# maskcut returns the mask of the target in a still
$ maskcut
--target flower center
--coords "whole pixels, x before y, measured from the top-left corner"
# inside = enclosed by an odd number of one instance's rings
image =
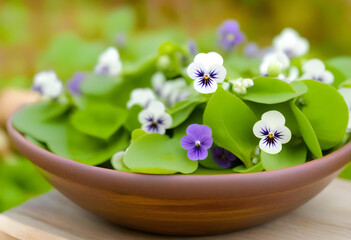
[[[226,40],[229,41],[233,41],[235,39],[235,35],[232,33],[230,33],[226,35]]]
[[[271,132],[268,136],[269,140],[273,140],[274,138],[274,136]]]
[[[195,140],[195,145],[197,148],[201,146],[200,145],[201,142],[197,140],[196,142]]]
[[[209,80],[209,76],[206,74],[204,77],[205,84],[206,82],[207,84]]]
[[[158,125],[157,121],[153,120],[151,123],[150,125],[149,123],[149,127],[148,125],[149,130],[154,130],[152,131],[157,130],[158,130]]]
[[[226,160],[226,158],[225,154],[222,154],[220,157],[224,160]]]

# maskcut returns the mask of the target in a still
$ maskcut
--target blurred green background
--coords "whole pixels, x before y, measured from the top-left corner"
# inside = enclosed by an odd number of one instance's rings
[[[9,87],[29,89],[34,73],[46,69],[54,69],[63,80],[70,78],[76,70],[89,71],[94,67],[98,55],[109,45],[115,46],[121,51],[122,59],[126,64],[146,59],[151,52],[156,52],[159,44],[166,40],[171,40],[185,44],[189,38],[198,40],[200,48],[209,48],[215,44],[217,27],[226,19],[235,19],[240,23],[248,41],[256,41],[262,48],[270,45],[273,37],[286,27],[293,27],[312,44],[310,54],[315,57],[326,58],[342,55],[351,55],[351,0],[300,0],[290,1],[272,0],[268,1],[258,0],[225,1],[211,0],[170,0],[166,1],[158,0],[107,1],[80,0],[70,1],[48,0],[25,1],[13,0],[2,0],[0,4],[0,86],[2,90],[0,104],[1,119],[6,119],[9,115],[3,111],[4,105],[12,100],[5,97]],[[0,212],[10,208],[32,197],[50,189],[48,185],[38,174],[32,165],[8,146],[8,139],[5,135],[0,138]],[[1,124],[4,130],[4,120]]]

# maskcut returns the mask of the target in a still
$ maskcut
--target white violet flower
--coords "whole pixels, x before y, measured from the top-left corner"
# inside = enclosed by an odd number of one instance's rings
[[[302,68],[303,74],[300,79],[310,79],[319,81],[328,84],[332,84],[334,81],[334,76],[331,72],[326,70],[324,64],[321,60],[317,59],[313,59],[309,60],[304,63]]]
[[[32,89],[37,92],[41,95],[46,98],[50,98],[55,99],[57,98],[63,93],[64,89],[63,85],[61,81],[58,77],[55,71],[44,71],[37,73],[34,77],[34,82],[32,88]]]
[[[350,133],[351,133],[351,88],[341,88],[338,90],[341,95],[343,96],[348,107],[349,113],[349,120],[347,128],[347,132]]]
[[[285,125],[285,117],[278,111],[273,110],[267,112],[263,114],[260,121],[256,122],[253,128],[253,132],[255,136],[261,139],[259,143],[259,147],[261,150],[270,154],[275,154],[279,153],[282,149],[282,145],[290,141],[291,137],[291,132]]]
[[[100,75],[115,76],[119,74],[122,70],[122,62],[121,62],[119,53],[117,49],[113,47],[110,47],[102,53],[99,57],[98,62],[94,69],[95,73]]]
[[[181,78],[166,81],[166,78],[164,74],[160,72],[158,72],[153,75],[151,80],[153,88],[156,93],[160,98],[163,102],[165,102],[167,106],[172,106],[178,102],[185,100],[189,95],[190,93],[186,82],[185,79]]]
[[[280,78],[280,79],[285,81],[289,83],[298,79],[299,77],[299,70],[296,66],[292,66],[289,70],[289,72],[287,76],[286,76],[283,74],[280,75],[284,78]]]
[[[247,90],[246,89],[253,86],[254,84],[253,80],[248,78],[237,78],[239,79],[229,81],[233,84],[233,91],[237,92],[239,94],[246,94],[247,92]]]
[[[167,79],[166,80],[166,76],[161,72],[156,72],[151,78],[151,83],[153,88],[157,95],[160,95],[162,90],[162,88]]]
[[[283,70],[287,69],[290,65],[290,60],[287,55],[283,52],[272,52],[267,54],[263,57],[263,58],[262,62],[260,66],[260,71],[263,76],[268,76],[268,69],[271,64],[277,64],[280,66],[281,70]],[[280,75],[277,77],[281,77]]]
[[[280,34],[273,39],[273,46],[277,51],[281,51],[285,53],[289,58],[299,57],[304,55],[308,52],[309,48],[309,43],[305,38],[301,37],[297,31],[291,28],[285,28]]]
[[[166,130],[166,129],[170,127],[172,123],[172,119],[170,115],[169,114],[165,112],[165,107],[162,102],[157,101],[153,101],[147,108],[139,113],[138,117],[139,121],[142,125],[142,129],[147,132],[150,133],[155,133],[164,134]]]
[[[127,103],[127,108],[131,108],[134,105],[139,105],[145,108],[153,101],[156,100],[156,96],[152,90],[153,89],[147,88],[139,88],[135,89],[131,92],[129,101]]]
[[[223,60],[222,56],[217,53],[213,52],[207,53],[200,53],[195,56],[193,63],[190,64],[187,69],[187,72],[190,78],[194,80],[194,88],[199,92],[205,94],[212,93],[217,90],[217,82],[221,82],[225,79],[226,75],[226,70],[223,66]]]

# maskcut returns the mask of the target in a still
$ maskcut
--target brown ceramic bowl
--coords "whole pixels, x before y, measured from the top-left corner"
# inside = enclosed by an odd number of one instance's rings
[[[122,172],[86,165],[58,156],[35,145],[29,141],[8,122],[8,131],[15,145],[22,154],[39,167],[42,174],[54,187],[78,205],[97,215],[110,221],[127,227],[150,232],[171,235],[203,235],[225,233],[261,224],[283,215],[305,203],[317,194],[329,184],[343,166],[351,160],[351,143],[336,151],[322,158],[301,165],[273,171],[255,173],[212,175],[152,175]]]

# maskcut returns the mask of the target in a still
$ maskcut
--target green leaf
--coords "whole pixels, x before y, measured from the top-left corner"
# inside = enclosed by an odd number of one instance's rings
[[[262,167],[262,162],[260,162],[255,165],[249,168],[247,168],[243,165],[240,165],[232,169],[234,172],[241,173],[249,173],[260,172],[264,170],[263,165]]]
[[[78,110],[73,113],[70,117],[70,122],[75,128],[83,133],[93,136],[98,138],[107,139],[112,135],[120,128],[127,118],[127,110],[113,106],[106,103],[104,104],[92,105],[83,110]]]
[[[326,63],[326,70],[330,71],[333,74],[334,78],[334,82],[332,84],[335,88],[339,88],[346,80],[347,79],[343,73],[337,68],[333,66],[327,65]]]
[[[323,156],[320,145],[318,141],[317,137],[308,119],[300,110],[295,104],[294,101],[291,101],[290,104],[291,109],[294,114],[296,120],[303,138],[307,146],[312,153],[315,158],[320,158]]]
[[[57,127],[59,130],[51,133],[53,136],[49,138],[46,142],[49,149],[54,153],[63,157],[77,161],[83,163],[90,165],[97,165],[102,163],[108,160],[115,153],[126,149],[129,144],[129,133],[121,129],[116,133],[107,141],[103,141],[103,140],[86,135],[78,131],[66,122],[64,118],[60,121],[56,122]]]
[[[133,172],[156,174],[171,174],[179,172],[184,173],[192,173],[198,168],[198,162],[190,160],[187,157],[186,151],[181,147],[180,142],[175,139],[170,139],[167,135],[153,134],[147,134],[131,144],[124,158],[124,164]]]
[[[346,166],[340,174],[339,177],[342,178],[346,179],[351,180],[351,161],[350,163],[346,165]]]
[[[351,78],[351,67],[350,69],[351,63],[351,57],[347,56],[343,56],[345,57],[337,57],[330,59],[327,61],[326,62],[328,65],[337,69],[347,78]]]
[[[252,130],[253,126],[257,120],[256,116],[244,102],[234,95],[226,91],[219,87],[210,99],[205,110],[203,118],[204,124],[208,126],[212,129],[214,142],[219,146],[228,150],[238,157],[248,167],[252,167],[251,155],[258,143],[258,139],[253,134]]]
[[[31,142],[38,146],[39,147],[44,149],[48,149],[47,148],[44,143],[41,142],[29,135],[24,136]]]
[[[40,142],[44,142],[45,144],[47,138],[49,134],[52,129],[46,125],[42,125],[42,122],[48,121],[54,118],[56,118],[64,114],[68,109],[68,105],[52,101],[42,102],[36,104],[30,105],[24,107],[13,116],[12,121],[14,127],[19,131],[32,137]]]
[[[132,141],[134,142],[136,141],[143,136],[147,134],[144,130],[140,129],[135,129],[132,133]]]
[[[136,88],[143,88],[152,86],[150,80],[152,76],[156,71],[155,63],[155,59],[151,59],[132,71],[128,72],[123,72],[121,79],[113,90],[110,96],[112,96],[111,101],[114,105],[121,107],[125,107],[128,100],[129,100],[131,91]]]
[[[142,108],[141,106],[136,104],[137,105],[133,105],[128,111],[128,115],[127,119],[124,124],[124,125],[128,131],[132,132],[134,130],[141,127],[141,123],[139,122],[138,117],[139,113],[143,110],[143,106]]]
[[[299,96],[307,92],[308,90],[307,86],[301,81],[292,81],[290,84],[290,85],[294,90],[297,94],[297,96]]]
[[[338,93],[336,89],[326,84],[313,80],[305,80],[303,81],[309,89],[309,91],[300,97],[303,99],[303,105],[301,108],[302,113],[307,117],[313,128],[319,141],[322,150],[326,150],[335,146],[343,140],[346,130],[348,122],[348,108],[342,96]]]
[[[61,115],[54,117],[53,116],[49,119],[45,119],[45,110],[48,110],[48,103],[41,103],[39,104],[31,105],[24,108],[15,114],[13,118],[13,124],[15,128],[24,134],[28,135],[38,141],[46,144],[49,150],[58,155],[87,164],[96,165],[106,161],[116,152],[123,150],[129,145],[129,134],[125,131],[121,130],[116,133],[107,141],[86,135],[72,127],[67,120],[67,115]]]
[[[225,59],[224,64],[224,65],[228,72],[227,76],[231,78],[240,77],[244,77],[249,78],[260,75],[259,74],[259,68],[260,62],[258,59],[250,58],[236,54],[229,54],[227,58]]]
[[[259,77],[254,79],[254,85],[247,89],[247,93],[240,98],[247,100],[259,103],[270,104],[274,104],[278,103],[285,102],[296,97],[300,95],[301,89],[301,85],[297,88],[299,92],[296,92],[293,87],[286,82],[275,78],[263,77]]]
[[[116,79],[110,77],[97,75],[91,75],[85,78],[84,81],[80,82],[80,88],[83,94],[87,95],[103,97],[110,95],[113,91],[118,85],[118,81],[116,81]]]
[[[182,137],[186,135],[186,130],[189,125],[194,124],[203,124],[203,109],[201,109],[200,110],[199,105],[190,115],[184,122],[177,127],[173,129],[173,137],[174,139],[178,139],[178,141],[180,141]]]
[[[172,119],[172,124],[170,128],[172,128],[176,127],[186,120],[198,105],[206,101],[207,99],[201,95],[198,95],[198,96],[192,99],[186,100],[178,103],[166,111],[171,115]]]
[[[263,151],[262,150],[260,155],[262,163],[262,164],[265,170],[273,170],[285,168],[301,164],[306,162],[307,154],[307,149],[304,143],[302,142],[298,143],[291,141],[289,143],[285,144],[283,144],[282,149],[279,153],[275,154],[270,154]]]
[[[190,174],[193,175],[207,175],[224,174],[233,174],[233,173],[232,169],[223,169],[223,168],[220,170],[210,169],[203,167],[199,166],[197,170],[194,172]]]
[[[347,80],[341,83],[339,87],[340,88],[351,88],[351,79],[349,80]]]

